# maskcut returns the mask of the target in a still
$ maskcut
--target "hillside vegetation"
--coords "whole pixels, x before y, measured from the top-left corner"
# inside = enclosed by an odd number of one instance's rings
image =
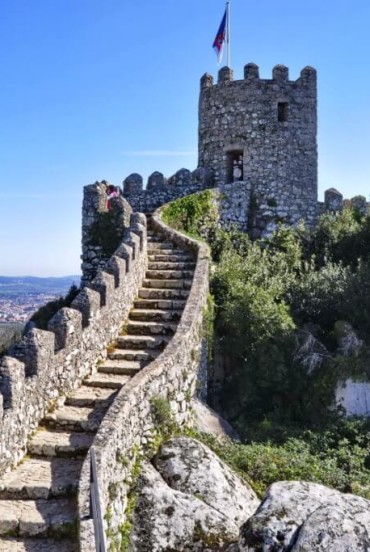
[[[4,354],[11,345],[15,342],[21,339],[23,328],[23,324],[17,323],[9,323],[5,324],[0,324],[0,356]]]
[[[175,227],[207,240],[211,247],[214,264],[212,270],[211,289],[215,304],[214,345],[216,356],[226,369],[222,388],[213,390],[213,400],[238,430],[249,447],[231,454],[237,463],[247,466],[249,473],[255,473],[257,487],[266,485],[273,479],[308,479],[369,496],[370,485],[369,424],[367,420],[357,422],[342,419],[340,409],[333,408],[337,383],[351,376],[370,381],[370,216],[361,216],[356,209],[347,207],[338,215],[324,214],[313,232],[302,226],[296,229],[281,226],[270,239],[252,242],[247,235],[234,230],[219,230],[212,195],[209,191],[176,201],[164,210],[164,219]]]

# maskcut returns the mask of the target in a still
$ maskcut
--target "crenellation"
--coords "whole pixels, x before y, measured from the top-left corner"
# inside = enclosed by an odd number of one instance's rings
[[[3,412],[4,412],[10,409],[16,410],[21,402],[24,391],[26,374],[26,370],[25,363],[12,357],[6,356],[1,359],[0,366],[0,391],[3,401]]]
[[[307,87],[308,86],[312,88],[313,95],[316,96],[317,77],[317,73],[315,69],[314,68],[310,66],[305,66],[300,73],[300,78],[298,79],[298,83],[303,85]]]
[[[166,179],[165,179],[163,174],[161,172],[155,171],[148,178],[148,180],[146,190],[149,191],[153,191],[164,190],[167,183]]]
[[[67,307],[63,307],[52,317],[48,324],[49,331],[53,332],[55,336],[55,353],[62,349],[68,348],[73,349],[79,345],[79,338],[82,332],[82,313],[74,309]]]
[[[279,64],[273,68],[272,76],[273,80],[278,82],[279,83],[284,83],[288,81],[289,79],[289,69],[285,65]]]
[[[244,79],[247,80],[259,80],[260,76],[259,75],[259,66],[254,63],[249,63],[244,66]]]
[[[218,84],[221,85],[226,84],[233,81],[234,79],[234,73],[232,69],[228,67],[224,67],[219,70],[218,75]]]
[[[201,81],[201,88],[209,88],[213,86],[214,84],[214,80],[213,76],[207,73],[206,73],[202,76]]]
[[[113,298],[115,286],[114,276],[105,271],[100,269],[97,274],[92,281],[87,284],[87,287],[99,293],[100,297],[100,307],[109,306]]]
[[[325,210],[328,212],[336,212],[341,210],[343,206],[343,196],[339,191],[334,188],[329,188],[331,189],[326,190],[324,196]]]
[[[141,193],[143,189],[143,180],[142,176],[136,173],[131,173],[123,182],[123,191],[124,195],[137,194]]]
[[[100,307],[101,301],[100,293],[88,287],[86,287],[81,290],[73,301],[71,307],[81,312],[82,316],[82,322],[83,328],[86,328],[89,324],[92,317],[98,312]]]
[[[126,247],[130,261],[130,266],[115,253],[110,259],[109,266],[117,275],[113,275],[105,271],[100,271],[95,281],[91,281],[91,287],[100,287],[98,292],[86,286],[80,291],[72,303],[71,308],[64,308],[57,312],[49,322],[48,331],[33,328],[26,333],[20,342],[10,350],[8,357],[3,357],[0,364],[0,475],[13,464],[21,460],[27,449],[27,441],[31,432],[36,428],[45,414],[56,402],[79,386],[84,378],[95,372],[98,361],[106,358],[108,345],[118,334],[137,294],[147,267],[146,241],[140,249],[140,237],[135,232],[139,231],[146,238],[146,222],[141,215],[132,216],[134,229],[126,231],[129,241],[136,245],[136,257],[132,258],[132,247],[122,242],[121,249]],[[93,184],[92,192],[95,197],[92,203],[98,210],[104,203],[97,199],[102,197],[103,186]],[[105,295],[105,305],[101,306],[101,297]]]
[[[133,258],[133,250],[132,246],[127,243],[122,243],[118,248],[115,253],[118,257],[120,257],[125,261],[126,265],[126,272],[128,272],[131,270],[131,266]]]
[[[130,246],[132,250],[132,259],[135,260],[138,254],[141,249],[141,241],[140,236],[131,230],[127,233],[126,238],[125,240],[128,246]]]
[[[135,211],[139,211],[145,213],[150,213],[162,205],[178,198],[183,197],[192,193],[214,187],[213,171],[209,168],[205,167],[199,167],[192,172],[185,168],[180,169],[168,179],[164,178],[164,184],[157,187],[149,186],[149,180],[147,188],[139,193],[129,193],[124,190],[124,196]],[[152,173],[156,175],[162,173]]]
[[[115,286],[116,288],[122,285],[124,281],[126,272],[126,261],[122,258],[114,254],[109,260],[106,265],[106,271],[111,274],[112,274],[115,280]]]

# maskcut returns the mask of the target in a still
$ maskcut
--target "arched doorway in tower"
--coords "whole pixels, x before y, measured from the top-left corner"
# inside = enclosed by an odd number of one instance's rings
[[[226,167],[227,183],[237,182],[243,180],[243,174],[244,170],[243,165],[243,150],[239,149],[234,149],[227,152],[226,161]]]

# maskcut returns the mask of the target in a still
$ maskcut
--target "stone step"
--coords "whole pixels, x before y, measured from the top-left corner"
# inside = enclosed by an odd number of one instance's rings
[[[138,294],[139,298],[148,299],[177,299],[182,298],[187,299],[189,292],[188,290],[180,289],[167,289],[163,288],[159,289],[151,288],[141,288]]]
[[[127,349],[117,348],[110,351],[107,357],[111,360],[118,360],[127,361],[128,366],[130,366],[141,369],[144,363],[150,362],[156,358],[161,352],[153,349],[144,350],[134,349]]]
[[[74,431],[79,431],[96,432],[103,418],[107,408],[103,406],[98,406],[94,408],[86,407],[78,407],[65,405],[48,414],[42,420],[42,425],[49,427],[61,429],[66,429]]]
[[[172,248],[165,249],[161,249],[149,248],[147,251],[149,258],[154,255],[163,255],[167,257],[173,255],[180,255],[184,254],[184,250],[180,249],[170,249]]]
[[[195,262],[180,262],[182,261],[172,262],[169,261],[165,262],[161,262],[149,261],[148,266],[148,270],[152,271],[153,270],[179,271],[180,270],[191,270],[193,271],[195,266]]]
[[[78,552],[79,550],[78,542],[67,539],[62,540],[58,539],[24,538],[26,539],[4,538],[0,538],[0,552]]]
[[[129,316],[130,322],[131,320],[144,321],[157,321],[155,322],[179,321],[184,310],[175,310],[143,309],[131,309]]]
[[[112,389],[106,388],[92,387],[85,385],[81,385],[73,394],[66,399],[65,404],[69,406],[84,407],[93,407],[96,405],[109,406],[114,398],[115,393]]]
[[[192,279],[194,275],[194,271],[188,270],[171,270],[173,271],[167,270],[147,270],[145,276],[146,279],[163,280],[161,279],[167,280],[188,279]]]
[[[183,310],[186,304],[186,300],[179,300],[157,299],[143,299],[139,300],[134,300],[134,309],[150,309],[171,310]]]
[[[160,241],[161,242],[153,242],[148,244],[148,254],[154,254],[157,252],[162,250],[171,251],[175,250],[175,247],[173,243]]]
[[[119,336],[116,341],[114,345],[118,348],[131,349],[153,349],[162,350],[169,343],[169,338],[164,337],[140,336],[131,335],[131,336],[126,335],[124,336]]]
[[[163,242],[165,241],[163,237],[159,235],[154,233],[150,234],[147,233],[147,239],[148,243],[154,243]]]
[[[190,262],[194,261],[194,257],[190,254],[186,253],[177,253],[171,252],[164,255],[163,251],[159,254],[149,254],[148,257],[149,262]]]
[[[190,289],[192,284],[192,280],[174,279],[150,279],[144,278],[142,285],[144,288],[171,289]]]
[[[52,497],[74,495],[77,491],[83,460],[83,458],[74,459],[70,458],[62,458],[26,457],[24,461],[16,467],[17,468],[3,476],[0,481],[0,499],[23,500],[34,499],[47,499]]]
[[[94,436],[92,433],[78,432],[66,432],[54,430],[48,430],[40,428],[37,432],[31,439],[28,448],[28,453],[34,455],[51,457],[55,456],[62,457],[72,457],[86,454],[92,443]]]
[[[93,387],[99,387],[113,389],[117,390],[124,386],[131,378],[129,375],[119,374],[112,374],[98,373],[90,376],[84,380],[84,384]]]
[[[142,363],[142,366],[138,367],[133,366],[133,363],[127,363],[127,361],[117,360],[113,360],[107,359],[104,363],[98,367],[99,375],[109,374],[113,375],[116,374],[128,376],[132,377],[142,369],[147,363]]]
[[[60,499],[41,500],[20,500],[16,501],[12,500],[0,500],[0,536],[24,537],[45,536],[61,538],[65,537],[72,538],[77,535],[76,512],[76,503],[75,499]],[[42,550],[41,546],[38,551]]]
[[[167,335],[174,334],[178,325],[174,323],[160,323],[154,322],[134,321],[130,321],[128,325],[126,330],[128,335],[143,335],[147,336],[158,335]]]

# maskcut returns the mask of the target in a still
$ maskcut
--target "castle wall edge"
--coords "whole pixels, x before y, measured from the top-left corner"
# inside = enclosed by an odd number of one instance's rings
[[[131,245],[123,242],[130,260],[129,268],[119,256],[119,252],[108,261],[107,265],[113,274],[100,269],[95,279],[78,293],[70,308],[63,308],[54,315],[49,324],[49,331],[32,328],[13,349],[12,356],[5,356],[0,363],[0,475],[12,465],[20,461],[26,451],[27,439],[53,404],[63,402],[63,397],[75,389],[87,375],[94,373],[98,360],[106,358],[106,347],[118,333],[131,307],[147,268],[146,239],[146,221],[144,216],[132,215],[132,225],[125,238]]]

